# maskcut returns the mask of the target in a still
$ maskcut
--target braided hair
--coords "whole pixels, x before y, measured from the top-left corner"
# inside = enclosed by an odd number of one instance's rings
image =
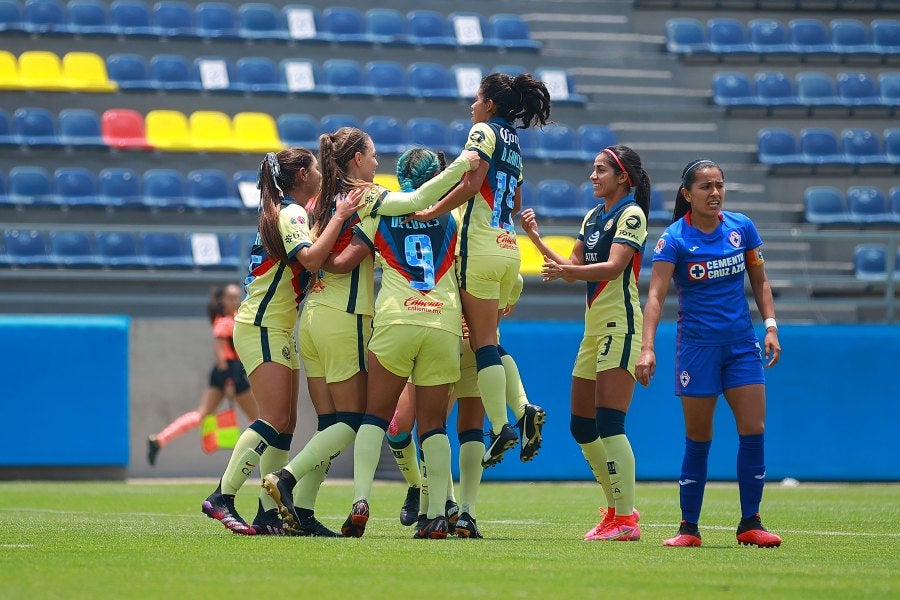
[[[436,153],[424,148],[413,148],[404,152],[397,160],[397,177],[402,192],[412,192],[446,168],[446,160],[442,151]]]

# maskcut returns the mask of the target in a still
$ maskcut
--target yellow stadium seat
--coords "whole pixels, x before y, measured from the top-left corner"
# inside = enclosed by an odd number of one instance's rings
[[[191,142],[191,136],[186,115],[178,111],[166,110],[152,110],[146,116],[145,120],[147,139],[148,143],[160,150],[182,152],[195,150]]]
[[[62,72],[71,89],[84,92],[115,92],[119,86],[114,82],[109,80],[104,59],[95,53],[85,52],[69,52],[62,57]]]
[[[543,264],[543,258],[540,252],[526,235],[517,236],[521,258],[520,273],[523,275],[539,275]]]
[[[234,144],[234,136],[231,118],[225,113],[217,111],[196,111],[189,116],[191,143],[196,150],[210,152],[233,152],[238,151]]]
[[[0,89],[14,90],[23,88],[20,80],[19,73],[18,64],[16,56],[9,52],[4,50],[0,50]]]
[[[399,183],[396,176],[392,174],[376,174],[373,182],[391,191],[400,191]]]
[[[568,259],[571,255],[574,246],[577,240],[571,236],[553,235],[543,236],[542,238],[546,245],[552,250],[558,254],[564,259]]]
[[[23,89],[50,91],[67,91],[71,89],[63,76],[61,63],[59,57],[52,52],[40,51],[25,51],[19,57],[19,76]]]
[[[234,136],[233,145],[239,152],[276,152],[285,146],[279,138],[276,121],[268,114],[256,112],[242,112],[236,114],[233,119],[233,128]]]

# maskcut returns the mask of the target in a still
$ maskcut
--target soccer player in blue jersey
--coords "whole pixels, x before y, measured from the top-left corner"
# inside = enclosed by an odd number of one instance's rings
[[[625,432],[625,418],[635,389],[635,365],[640,353],[642,318],[637,285],[647,228],[651,185],[638,154],[628,146],[616,145],[604,149],[596,156],[590,177],[595,197],[604,199],[586,215],[570,257],[562,257],[549,248],[540,237],[534,210],[523,211],[523,228],[545,258],[542,274],[544,282],[559,278],[570,281],[579,280],[587,282],[584,334],[572,373],[570,430],[606,496],[606,508],[600,508],[601,521],[583,536],[586,541],[634,541],[640,539],[639,516],[634,508],[635,486],[635,463],[633,451]]]
[[[724,172],[716,162],[704,159],[691,162],[683,171],[671,225],[666,228],[655,246],[649,294],[644,309],[643,343],[636,373],[638,381],[647,386],[656,368],[654,341],[670,279],[675,283],[679,300],[675,369],[677,395],[681,397],[686,433],[686,445],[679,482],[682,519],[677,535],[664,541],[665,546],[700,546],[702,542],[698,526],[707,474],[708,455],[712,439],[713,413],[718,396],[723,393],[735,417],[739,438],[737,473],[741,510],[737,542],[762,547],[778,547],[783,539],[762,526],[759,512],[766,472],[764,456],[765,388],[764,368],[775,365],[781,355],[772,292],[765,273],[761,239],[752,221],[742,214],[722,210],[726,194]],[[745,272],[749,279],[755,300],[766,329],[762,352],[754,330],[744,289]]]

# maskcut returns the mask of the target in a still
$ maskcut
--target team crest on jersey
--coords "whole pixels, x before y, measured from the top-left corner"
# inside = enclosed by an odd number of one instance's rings
[[[687,387],[691,380],[691,377],[687,371],[682,371],[679,376],[679,380],[683,388]]]
[[[664,238],[660,238],[656,244],[654,252],[658,254],[659,253],[664,249],[666,245],[666,241]]]
[[[732,230],[729,235],[729,241],[735,248],[739,248],[741,244],[742,239],[740,234],[737,230]]]
[[[480,144],[484,141],[485,137],[484,133],[480,131],[473,131],[469,136],[469,140],[476,144]]]
[[[290,350],[288,346],[284,345],[282,348],[281,353],[284,359],[286,360],[290,360],[291,358]]]
[[[604,231],[607,231],[611,229],[613,225],[614,224],[612,220],[608,220],[610,221],[607,221],[604,227]]]
[[[637,216],[633,215],[626,218],[625,223],[626,227],[632,230],[638,229],[640,227],[641,221]]]
[[[595,232],[588,237],[587,241],[587,245],[589,248],[593,248],[597,243],[599,239],[600,235],[600,233],[595,231]]]

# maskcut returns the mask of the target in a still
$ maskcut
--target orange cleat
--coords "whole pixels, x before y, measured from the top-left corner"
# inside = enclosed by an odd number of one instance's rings
[[[683,520],[682,519],[677,536],[664,540],[663,545],[669,547],[701,547],[702,541],[697,525]]]
[[[614,519],[616,515],[614,507],[605,508],[600,506],[598,510],[601,520],[598,524],[584,535],[584,540],[589,541],[593,539],[602,530],[608,526]],[[632,515],[637,523],[640,519],[640,514],[637,509],[633,509]]]
[[[757,514],[749,518],[742,520],[738,527],[736,536],[739,544],[756,546],[762,548],[772,548],[779,547],[782,542],[782,537],[768,531],[761,523],[760,515]]]

